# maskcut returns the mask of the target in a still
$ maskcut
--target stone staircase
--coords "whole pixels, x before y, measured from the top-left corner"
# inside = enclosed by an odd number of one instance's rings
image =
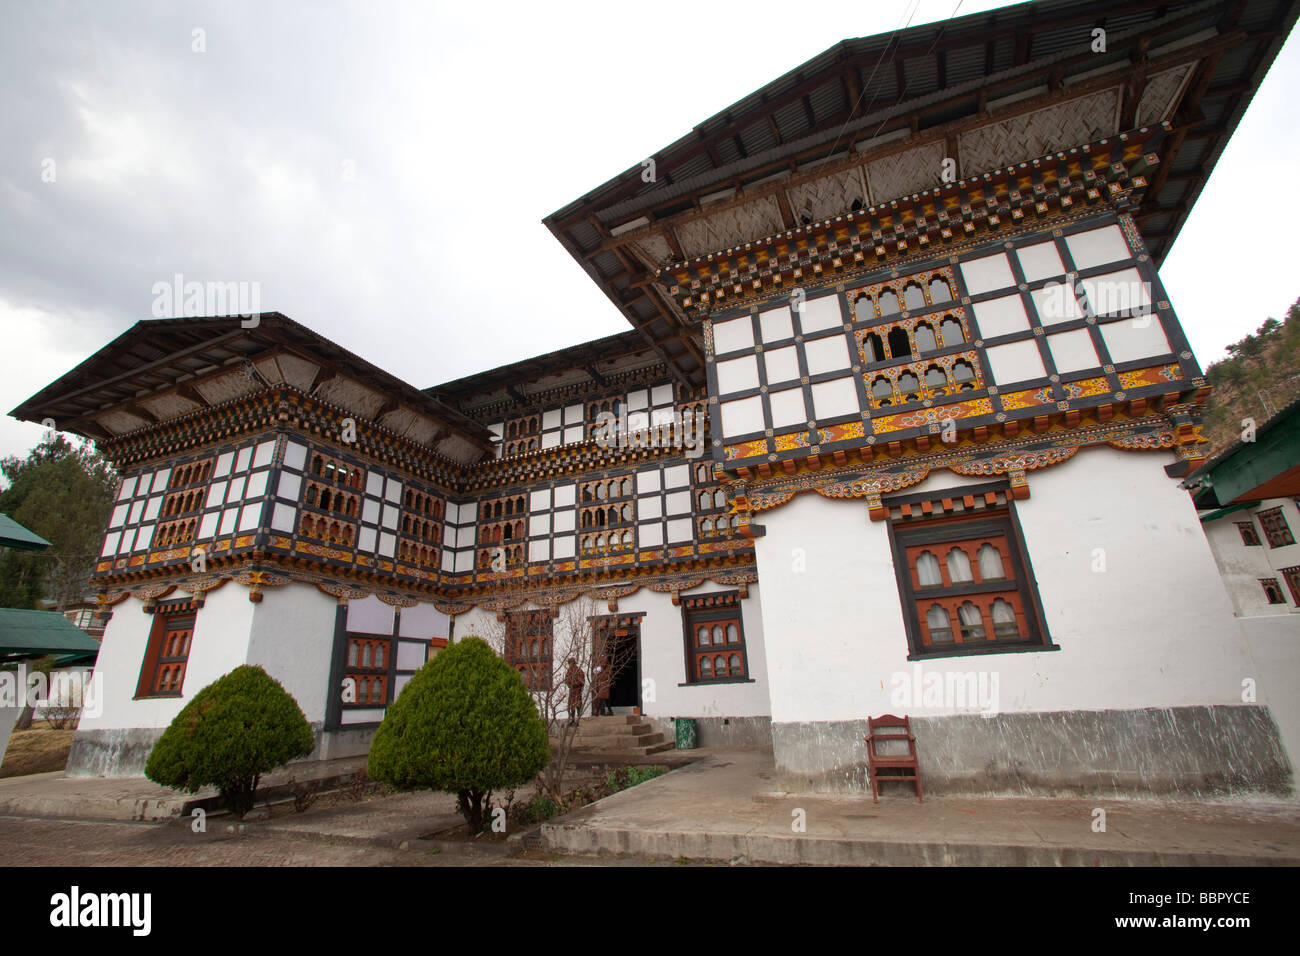
[[[598,753],[612,757],[645,756],[675,749],[675,742],[665,739],[663,733],[652,730],[652,725],[645,721],[643,717],[631,715],[600,716],[581,718],[573,744],[575,751]]]

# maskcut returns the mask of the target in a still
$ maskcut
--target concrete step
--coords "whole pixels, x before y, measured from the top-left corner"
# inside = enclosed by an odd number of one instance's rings
[[[625,734],[645,734],[653,732],[653,726],[648,723],[617,723],[589,725],[584,721],[578,725],[578,736],[588,737],[593,736],[601,736]]]
[[[658,744],[663,742],[663,735],[659,733],[647,733],[643,734],[613,734],[584,736],[580,735],[574,739],[574,747],[578,749],[605,750],[613,750],[634,749]]]

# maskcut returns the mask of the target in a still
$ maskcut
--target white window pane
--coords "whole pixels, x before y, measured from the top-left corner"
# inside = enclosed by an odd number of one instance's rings
[[[627,393],[627,405],[630,410],[642,410],[648,408],[648,391],[644,388]]]
[[[362,527],[358,534],[358,550],[364,553],[373,553],[376,547],[378,532],[376,528],[370,527]]]
[[[461,504],[459,510],[459,524],[473,523],[476,520],[478,507],[477,502],[466,502]]]
[[[751,355],[717,363],[718,393],[723,394],[759,387],[756,356]]]
[[[136,475],[128,478],[124,479],[117,498],[120,501],[130,498],[134,493],[138,478]]]
[[[808,414],[806,410],[803,392],[801,388],[794,388],[781,391],[769,393],[774,429],[806,422],[808,418]]]
[[[848,368],[850,364],[847,341],[841,334],[826,338],[811,340],[804,343],[805,355],[810,375],[814,375]]]
[[[286,447],[283,464],[288,468],[300,471],[302,470],[306,460],[306,447],[295,442],[287,442]]]
[[[791,312],[789,306],[783,306],[759,313],[760,334],[764,343],[792,338],[794,334],[791,318]]]
[[[1131,315],[1143,307],[1151,304],[1150,288],[1136,269],[1128,269],[1080,280],[1093,313],[1099,317],[1118,314]]]
[[[396,479],[388,478],[386,482],[385,491],[385,500],[389,502],[396,503],[400,502],[402,490],[402,483]]]
[[[692,520],[688,519],[676,519],[667,521],[667,541],[670,543],[677,543],[689,541],[693,538]]]
[[[545,449],[550,448],[559,447],[562,443],[562,436],[560,431],[544,432],[541,441],[541,448]]]
[[[561,427],[562,423],[562,410],[558,408],[544,410],[542,418],[542,429],[553,429]]]
[[[248,499],[261,497],[265,493],[269,472],[264,470],[253,473],[249,476],[245,490],[244,498]]]
[[[1102,228],[1079,233],[1066,237],[1066,243],[1077,269],[1084,269],[1131,258],[1131,253],[1118,225],[1110,225]]]
[[[1079,329],[1072,331],[1048,336],[1048,344],[1058,372],[1065,373],[1098,367],[1101,364],[1097,356],[1087,329]]]
[[[572,558],[575,553],[575,537],[572,535],[566,535],[557,537],[553,540],[553,557],[556,559],[563,559]]]
[[[472,571],[474,563],[474,553],[471,551],[462,551],[456,553],[454,561],[455,573],[462,573]]]
[[[275,530],[288,533],[293,531],[297,509],[292,505],[281,503],[276,503],[273,509],[271,521],[271,527]]]
[[[376,526],[379,522],[380,510],[380,505],[377,500],[370,498],[363,499],[362,510],[362,522]]]
[[[213,477],[224,477],[230,473],[234,460],[234,452],[227,452],[218,456],[213,473]]]
[[[144,520],[151,521],[157,518],[163,499],[161,495],[149,499],[143,515]]]
[[[841,378],[813,385],[811,389],[816,419],[823,420],[850,414],[858,414],[861,410],[853,378]]]
[[[372,471],[367,474],[365,488],[366,494],[375,498],[382,498],[384,483],[383,476],[376,472]]]
[[[1009,343],[988,348],[985,353],[994,382],[999,385],[1046,377],[1046,373],[1036,341],[1030,340]]]
[[[549,513],[532,516],[529,521],[529,533],[530,537],[535,537],[549,535],[551,524],[551,517]]]
[[[636,488],[638,495],[659,491],[661,487],[661,472],[657,469],[638,472],[636,476]]]
[[[156,525],[147,525],[138,530],[134,548],[137,550],[146,550],[150,547],[152,538]]]
[[[1006,254],[999,253],[994,255],[960,263],[959,267],[969,295],[976,295],[1016,285]]]
[[[242,500],[246,479],[242,477],[233,479],[229,484],[226,497],[226,503],[234,503]]]
[[[580,425],[565,428],[563,432],[563,440],[565,444],[581,443],[585,439],[584,427]]]
[[[118,550],[118,554],[127,554],[132,550],[135,534],[135,529],[129,529],[122,533],[122,537],[119,543]]]
[[[652,406],[661,406],[674,404],[673,388],[671,384],[661,384],[652,388],[650,398]]]
[[[383,514],[381,523],[384,528],[391,530],[396,530],[398,522],[399,510],[396,506],[390,505],[384,505],[383,510]]]
[[[272,460],[275,443],[273,439],[259,443],[256,447],[253,457],[253,467],[262,467],[270,464]]]
[[[234,470],[236,473],[246,471],[250,464],[252,457],[253,449],[249,447],[238,450]]]
[[[154,474],[151,491],[155,492],[161,492],[167,485],[171,472],[171,468],[164,468]]]
[[[647,519],[658,518],[662,516],[662,498],[656,495],[651,497],[644,497],[637,500],[637,515],[639,519]]]
[[[564,424],[569,425],[582,424],[583,420],[583,405],[578,404],[568,406],[564,410]]]
[[[380,532],[377,551],[382,557],[393,557],[395,554],[396,536],[389,532]]]
[[[690,483],[690,469],[685,465],[676,465],[665,468],[663,474],[663,484],[666,489],[685,487]]]
[[[768,385],[796,380],[800,377],[797,355],[795,347],[789,346],[765,352],[764,357]]]
[[[557,511],[553,517],[553,528],[555,532],[569,532],[574,530],[576,525],[575,511],[571,510]]]
[[[1050,283],[1042,288],[1031,292],[1031,298],[1041,323],[1047,325],[1083,318],[1083,313],[1073,292],[1067,282]]]
[[[286,499],[297,502],[301,489],[301,477],[297,475],[282,472],[279,477],[277,488],[277,493],[278,497]]]
[[[668,515],[679,515],[691,513],[691,495],[689,491],[680,491],[669,494],[665,497],[665,513]]]
[[[238,528],[239,531],[245,531],[253,529],[257,527],[259,523],[261,508],[261,503],[245,505],[241,510]]]
[[[722,431],[724,436],[736,436],[763,431],[764,425],[762,404],[760,396],[753,396],[720,404],[721,412]]]
[[[219,519],[219,513],[215,511],[204,514],[200,522],[197,536],[200,540],[212,537],[216,533]]]
[[[1054,242],[1050,241],[1016,249],[1016,254],[1026,281],[1031,283],[1035,281],[1062,275],[1066,272]]]
[[[985,338],[990,338],[1019,331],[1029,330],[1030,324],[1020,295],[1016,294],[974,304],[973,308],[980,335]]]
[[[662,523],[655,522],[638,526],[638,547],[644,548],[657,547],[661,546],[664,542]]]
[[[129,503],[115,506],[109,523],[109,527],[117,527],[125,523],[130,507]]]
[[[459,527],[461,528],[457,529],[457,540],[456,544],[457,548],[467,548],[473,546],[475,537],[475,530],[473,525]]]
[[[1157,314],[1150,313],[1145,315],[1124,319],[1099,326],[1113,362],[1118,363],[1169,354],[1172,350]]]
[[[443,551],[441,557],[441,569],[445,572],[454,572],[455,568],[455,553],[451,551]]]
[[[239,508],[230,508],[222,512],[218,533],[224,535],[232,533],[235,529],[238,517]]]
[[[213,482],[209,488],[206,500],[206,507],[216,507],[223,503],[228,482],[224,481]]]
[[[751,317],[747,315],[724,322],[718,323],[713,326],[715,354],[722,354],[742,348],[752,348],[754,345],[752,323]]]
[[[107,556],[115,553],[117,547],[121,536],[121,532],[111,532],[105,536],[103,547],[101,551],[101,556]]]
[[[574,506],[576,499],[575,485],[570,483],[556,486],[553,492],[553,505],[557,508]]]
[[[544,538],[531,541],[529,545],[529,561],[536,562],[549,560],[550,554],[550,540]]]
[[[542,489],[531,492],[529,500],[530,512],[548,511],[551,506],[551,494],[550,489]]]
[[[843,325],[844,321],[838,295],[827,295],[819,298],[803,300],[802,309],[795,311],[802,333],[807,334]]]

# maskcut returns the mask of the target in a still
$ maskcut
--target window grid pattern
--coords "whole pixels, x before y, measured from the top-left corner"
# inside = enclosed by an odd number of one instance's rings
[[[1294,538],[1280,506],[1267,511],[1259,512],[1256,516],[1268,542],[1270,548],[1277,548],[1295,543]]]

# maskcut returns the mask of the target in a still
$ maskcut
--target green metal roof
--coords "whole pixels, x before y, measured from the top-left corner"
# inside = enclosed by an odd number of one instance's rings
[[[1297,481],[1295,473],[1300,466],[1300,400],[1287,406],[1259,427],[1250,442],[1238,441],[1188,477],[1188,485],[1198,480],[1204,483],[1193,499],[1198,508],[1226,507],[1234,503],[1243,503],[1294,494]]]
[[[98,652],[99,643],[58,612],[0,608],[0,655],[11,654],[31,655],[64,654],[79,652]]]
[[[49,542],[29,530],[5,514],[0,513],[0,547],[8,547],[25,550],[43,550],[52,546]]]

